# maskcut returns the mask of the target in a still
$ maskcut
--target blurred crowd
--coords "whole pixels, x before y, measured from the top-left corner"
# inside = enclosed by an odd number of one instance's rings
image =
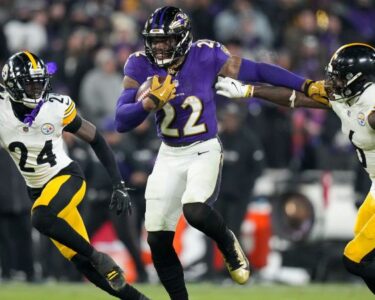
[[[129,236],[129,232],[122,233],[118,229],[118,235],[130,251],[142,280],[148,280],[138,252],[144,205],[143,193],[148,175],[151,171],[159,144],[152,119],[148,119],[133,132],[121,135],[115,132],[113,121],[115,106],[122,89],[122,71],[125,61],[132,52],[143,49],[142,29],[146,19],[155,8],[166,5],[182,7],[191,16],[194,39],[214,39],[226,45],[231,53],[255,60],[277,64],[313,80],[324,79],[324,68],[334,51],[342,44],[359,41],[375,44],[375,1],[369,0],[146,0],[0,0],[0,66],[14,52],[26,49],[42,57],[54,74],[52,84],[55,92],[71,95],[81,113],[103,131],[108,142],[114,150],[124,177],[130,185],[136,188],[133,197],[136,209],[129,226],[136,237]],[[331,113],[326,111],[299,109],[294,111],[269,104],[259,99],[252,99],[239,105],[218,96],[217,102],[226,158],[223,173],[222,211],[229,214],[228,219],[232,219],[236,212],[228,212],[224,199],[239,199],[237,213],[244,210],[249,199],[254,182],[264,168],[288,168],[297,173],[307,169],[356,169],[356,162],[352,148],[347,138],[341,134],[339,120]],[[11,278],[11,268],[19,268],[9,260],[10,253],[20,245],[6,245],[5,241],[9,240],[9,230],[3,228],[12,228],[15,216],[19,217],[20,222],[27,223],[30,204],[19,188],[23,182],[13,170],[5,171],[10,168],[4,154],[0,159],[0,184],[7,188],[8,193],[0,194],[0,255],[3,279]],[[79,160],[88,177],[87,218],[92,219],[88,229],[92,234],[103,219],[110,219],[115,223],[113,215],[97,216],[94,212],[101,212],[107,208],[96,209],[107,203],[111,186],[102,176],[103,171],[98,163],[79,142],[67,136],[67,148],[72,157]],[[34,281],[34,270],[30,266],[31,257],[20,253],[28,281]],[[237,188],[238,182],[231,184],[239,172],[243,173],[243,189]],[[20,239],[26,243],[32,243],[23,235],[30,236],[30,232],[19,231]],[[54,273],[45,276],[59,276]],[[19,204],[9,205],[10,201]],[[13,178],[17,182],[9,183]]]

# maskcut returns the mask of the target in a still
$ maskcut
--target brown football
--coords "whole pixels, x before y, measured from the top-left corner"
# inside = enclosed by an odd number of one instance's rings
[[[139,101],[141,101],[147,97],[150,91],[151,87],[152,76],[151,78],[150,76],[147,80],[142,83],[138,89],[136,96],[136,100]],[[162,83],[164,82],[165,78],[166,77],[160,76],[159,77],[159,82]]]

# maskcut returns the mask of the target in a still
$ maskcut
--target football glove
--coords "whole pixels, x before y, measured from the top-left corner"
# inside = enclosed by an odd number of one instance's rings
[[[165,79],[163,83],[159,83],[159,76],[156,75],[152,77],[151,88],[148,97],[154,102],[156,106],[156,110],[160,109],[161,108],[169,101],[173,99],[176,95],[175,96],[176,89],[175,84],[171,82],[173,78],[169,74]]]
[[[122,213],[125,213],[131,215],[132,211],[132,206],[130,197],[128,193],[129,188],[126,187],[124,181],[121,181],[121,182],[113,186],[113,190],[110,203],[109,205],[109,209],[112,210],[116,211],[116,214],[119,215]]]
[[[325,84],[324,80],[318,81],[309,80],[309,79],[304,82],[303,89],[305,95],[309,97],[318,102],[322,103],[329,106],[329,102],[327,93],[325,89]]]
[[[233,79],[229,77],[223,77],[219,76],[217,81],[215,85],[216,93],[223,96],[230,98],[245,98],[252,97],[253,95],[254,90],[254,86],[247,84],[245,84],[235,79]]]

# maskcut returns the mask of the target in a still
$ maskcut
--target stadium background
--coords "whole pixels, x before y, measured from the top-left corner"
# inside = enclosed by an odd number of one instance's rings
[[[182,8],[192,17],[194,39],[212,39],[223,43],[234,54],[260,61],[274,63],[315,80],[324,78],[324,66],[336,48],[345,43],[361,41],[375,45],[375,3],[371,0],[340,1],[336,0],[251,0],[215,1],[211,0],[157,1],[118,0],[54,1],[41,0],[25,1],[0,0],[0,65],[14,52],[27,49],[41,56],[54,73],[53,87],[56,92],[69,94],[75,101],[81,113],[106,133],[106,137],[116,150],[122,172],[128,182],[142,192],[147,174],[151,169],[158,145],[151,119],[132,133],[121,135],[115,134],[112,121],[117,98],[121,91],[122,68],[130,53],[142,49],[143,41],[140,33],[147,17],[156,7],[173,4]],[[262,148],[262,153],[252,158],[259,161],[259,170],[228,168],[223,187],[226,196],[236,192],[238,178],[249,178],[247,189],[240,196],[249,206],[242,227],[242,241],[255,265],[255,282],[282,282],[293,285],[314,282],[345,281],[357,283],[356,279],[348,275],[341,266],[340,257],[344,244],[350,237],[356,210],[355,203],[360,203],[370,184],[360,167],[351,144],[339,131],[339,121],[331,112],[300,109],[292,111],[268,104],[258,99],[237,103],[218,97],[218,112],[223,127],[232,124],[224,116],[232,116],[240,128],[252,134]],[[23,183],[2,152],[0,159],[0,248],[2,275],[2,283],[14,280],[31,282],[52,281],[80,281],[81,279],[36,232],[27,230],[30,204],[23,190]],[[207,252],[210,248],[202,237],[190,229],[181,229],[178,244],[190,281],[206,279],[221,283],[225,282],[225,277],[212,275],[219,273],[221,262],[212,251],[213,264],[207,268]],[[102,170],[84,146],[67,135],[67,150],[81,163],[87,174],[90,188],[84,205],[85,219],[89,219],[100,210],[105,210],[106,188],[100,186]],[[110,252],[123,262],[131,281],[138,279],[125,247],[117,239],[109,221],[93,236],[97,246]],[[150,263],[146,243],[142,237],[143,258],[146,263]],[[228,167],[236,158],[232,151],[227,151]],[[141,195],[136,195],[137,207],[142,212]],[[156,281],[155,275],[148,268],[151,281]],[[134,227],[138,229],[141,218],[136,218]],[[32,250],[26,241],[32,235]]]

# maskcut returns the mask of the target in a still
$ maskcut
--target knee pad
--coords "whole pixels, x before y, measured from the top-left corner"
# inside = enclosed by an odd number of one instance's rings
[[[204,203],[188,203],[183,205],[183,213],[188,223],[192,226],[198,229],[202,229],[212,210],[213,209],[206,204]]]
[[[51,228],[55,221],[57,217],[51,210],[48,206],[37,206],[33,211],[31,217],[31,221],[34,228],[35,228],[42,233],[48,235],[49,229]]]

